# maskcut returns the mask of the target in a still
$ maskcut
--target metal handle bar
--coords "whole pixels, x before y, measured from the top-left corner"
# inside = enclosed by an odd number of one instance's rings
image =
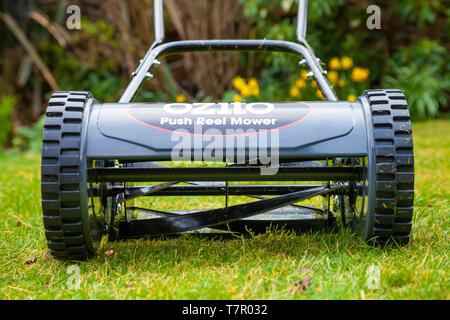
[[[164,40],[164,36],[165,32],[164,31],[164,26],[163,5],[163,0],[154,0],[154,18],[155,38],[155,42],[160,43]]]
[[[298,54],[304,57],[306,61],[315,75],[319,87],[326,98],[332,101],[337,101],[336,95],[329,84],[320,65],[317,63],[316,59],[305,46],[293,42],[273,40],[191,40],[189,41],[176,41],[162,44],[155,47],[151,50],[149,55],[144,60],[140,69],[130,83],[119,102],[124,103],[131,101],[139,86],[146,76],[146,73],[154,64],[157,58],[181,52],[216,51],[269,51],[288,52]]]
[[[155,41],[152,45],[135,72],[131,81],[119,101],[119,103],[127,103],[131,101],[152,66],[158,63],[156,58],[180,52],[209,51],[272,51],[289,52],[298,54],[304,57],[304,61],[310,68],[324,97],[331,101],[338,101],[337,96],[329,83],[321,66],[306,40],[307,4],[307,0],[299,0],[299,6],[297,32],[297,36],[299,43],[285,41],[267,40],[199,40],[179,41],[164,43],[163,0],[154,0],[155,24]]]
[[[297,40],[302,43],[307,41],[306,40],[307,23],[308,9],[308,0],[299,0],[298,10],[297,29]]]
[[[306,37],[307,26],[308,4],[308,0],[298,0],[298,8],[297,31],[297,40],[301,43],[305,41]],[[164,31],[163,0],[154,0],[154,18],[155,38],[155,42],[160,43],[164,41],[165,33]]]

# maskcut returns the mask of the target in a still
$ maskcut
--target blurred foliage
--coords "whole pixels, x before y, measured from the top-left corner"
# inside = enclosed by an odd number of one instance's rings
[[[117,71],[117,66],[113,60],[109,59],[97,65],[88,63],[81,65],[79,60],[72,56],[68,56],[64,55],[64,51],[59,45],[48,42],[41,42],[40,46],[40,50],[48,63],[52,62],[53,67],[52,72],[62,88],[72,88],[69,90],[76,91],[78,90],[83,91],[89,89],[97,99],[104,101],[112,101],[116,98],[121,89],[126,85],[126,81],[118,77],[113,73]]]
[[[315,50],[316,54],[328,63],[324,67],[328,72],[328,77],[339,97],[343,100],[352,100],[366,89],[386,87],[401,89],[405,91],[413,119],[433,118],[439,115],[439,109],[446,111],[450,89],[449,84],[450,75],[449,70],[448,47],[450,10],[440,0],[427,0],[375,1],[382,9],[382,30],[368,30],[365,25],[365,20],[368,16],[365,11],[371,1],[319,0],[309,0],[308,41]],[[306,80],[298,64],[298,57],[280,53],[269,55],[257,56],[255,65],[261,64],[265,67],[260,74],[261,96],[247,99],[278,100],[285,100],[289,97],[304,100],[310,100],[321,98],[314,81],[307,81],[305,86],[301,79]],[[297,2],[292,0],[238,0],[244,7],[244,15],[251,17],[256,27],[256,38],[268,38],[296,41],[296,18]],[[349,57],[355,65],[351,69],[331,68],[330,61],[338,61],[339,56]],[[370,77],[358,81],[352,76],[362,70],[369,70]],[[244,56],[241,60],[242,69],[249,64],[249,58]],[[227,92],[224,97],[229,99],[233,92]],[[441,30],[434,29],[437,24],[444,26]]]
[[[446,6],[445,1],[437,0],[398,0],[393,2],[394,10],[397,14],[401,22],[406,23],[416,24],[421,29],[425,28],[427,25],[435,23],[439,14],[444,13],[445,9],[448,16],[448,2]]]
[[[436,41],[432,42],[427,40],[422,40],[419,43],[403,48],[396,53],[389,61],[391,71],[383,77],[383,87],[401,88],[407,96],[412,117],[418,119],[427,117],[432,118],[438,116],[439,105],[447,106],[448,98],[448,92],[450,89],[450,61],[448,58],[447,50]],[[445,69],[445,73],[441,72]]]
[[[340,99],[353,101],[367,88],[396,88],[405,90],[413,119],[447,117],[450,88],[450,63],[448,51],[450,47],[450,7],[440,0],[309,0],[308,40],[328,73],[328,77]],[[62,90],[90,90],[99,101],[117,101],[152,40],[153,35],[152,0],[78,0],[70,1],[82,8],[81,30],[68,31],[65,27],[67,1],[52,2],[37,0],[25,2],[0,1],[0,12],[6,12],[16,20]],[[238,60],[229,55],[205,56],[178,55],[163,59],[160,67],[152,70],[155,75],[154,81],[146,81],[136,97],[135,101],[218,101],[261,101],[312,100],[323,99],[314,80],[306,77],[307,69],[298,65],[300,57],[284,53],[251,53],[241,53]],[[166,0],[166,40],[240,37],[296,41],[297,0],[231,0],[235,5],[225,4],[234,10],[233,19],[218,19],[223,9],[221,0],[192,0],[189,4],[176,0]],[[3,129],[0,135],[0,145],[13,145],[21,149],[34,148],[33,139],[40,140],[40,115],[44,112],[51,89],[35,66],[29,62],[28,54],[0,18],[0,32],[2,39],[0,50],[0,123]],[[382,30],[369,30],[366,26],[366,8],[373,4],[379,5],[382,15]],[[202,20],[203,24],[187,23],[201,11],[202,16],[210,13],[212,19]]]
[[[0,125],[2,129],[0,131],[0,146],[6,145],[9,140],[10,135],[12,127],[12,123],[11,116],[13,108],[16,102],[16,98],[11,96],[4,96],[0,98]]]
[[[20,126],[15,129],[15,136],[12,141],[13,147],[14,147],[21,151],[25,151],[40,152],[42,147],[42,139],[44,124],[44,115],[38,121],[31,126]]]

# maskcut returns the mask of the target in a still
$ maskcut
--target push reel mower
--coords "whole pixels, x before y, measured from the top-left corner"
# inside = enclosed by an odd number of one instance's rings
[[[306,39],[307,0],[299,0],[297,42],[266,40],[207,40],[164,42],[163,0],[155,0],[155,41],[143,59],[118,103],[98,103],[89,92],[57,92],[52,95],[47,108],[43,137],[42,162],[42,206],[46,238],[51,254],[59,259],[85,259],[95,254],[103,238],[120,239],[181,233],[206,228],[223,232],[264,232],[269,228],[284,228],[298,232],[328,228],[339,222],[354,229],[366,242],[383,244],[389,241],[405,244],[409,240],[412,221],[414,188],[413,145],[409,113],[404,95],[400,90],[366,90],[355,102],[339,101]],[[133,97],[152,67],[158,65],[157,59],[168,55],[195,51],[278,51],[302,56],[327,101],[313,102],[247,103],[131,103]],[[137,206],[134,200],[165,199],[172,196],[224,196],[224,208],[196,210],[172,211]],[[211,162],[208,166],[172,165],[190,160]],[[234,196],[246,196],[249,202],[229,205],[227,200]]]

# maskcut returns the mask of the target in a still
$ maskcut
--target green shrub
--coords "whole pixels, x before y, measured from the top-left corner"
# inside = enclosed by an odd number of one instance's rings
[[[438,114],[440,105],[447,106],[447,95],[450,88],[450,72],[448,62],[447,49],[435,41],[423,40],[416,44],[400,49],[389,61],[390,72],[383,77],[382,81],[383,87],[403,89],[407,98],[411,116],[415,119],[420,119],[436,117]]]

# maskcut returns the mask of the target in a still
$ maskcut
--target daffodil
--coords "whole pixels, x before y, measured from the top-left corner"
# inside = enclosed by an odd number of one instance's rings
[[[329,62],[329,68],[332,70],[339,70],[341,68],[341,64],[339,58],[336,57],[332,58]]]
[[[306,83],[305,80],[301,79],[297,79],[295,83],[296,87],[301,90],[302,89],[306,87]]]
[[[180,94],[176,97],[176,102],[178,103],[182,103],[186,101],[186,97],[184,95]]]
[[[337,82],[338,87],[342,87],[341,88],[345,86],[346,83],[345,80],[341,79],[337,81]]]
[[[357,99],[355,95],[352,94],[347,97],[347,101],[353,102],[357,100],[355,99]]]
[[[367,80],[369,76],[370,72],[368,69],[360,68],[359,67],[355,67],[352,71],[352,80],[355,82],[361,82]]]
[[[238,76],[236,77],[232,80],[233,87],[234,86],[237,90],[241,90],[242,87],[246,85],[244,79]]]
[[[293,86],[290,91],[290,93],[289,93],[291,98],[293,98],[298,96],[300,92],[298,88],[295,86]]]
[[[256,79],[255,78],[251,78],[248,83],[248,85],[251,89],[255,89],[258,88],[259,90],[259,85]]]
[[[312,86],[317,89],[318,87],[317,83],[314,79],[311,83]]]
[[[257,88],[251,88],[251,95],[257,97],[255,96],[259,96],[260,92],[260,91],[259,87],[255,87]]]
[[[244,84],[240,89],[240,93],[243,97],[247,97],[251,95],[252,94],[251,89],[248,85]]]
[[[250,88],[251,94],[253,96],[259,96],[260,92],[259,84],[255,78],[251,78],[248,83],[248,87]]]
[[[367,80],[370,74],[370,70],[366,69],[363,69],[363,76],[364,80]]]
[[[338,72],[334,71],[330,71],[327,76],[328,76],[328,78],[333,84],[338,78]]]
[[[360,76],[361,74],[360,70],[362,70],[358,67],[355,67],[352,71],[352,72],[351,76],[353,81],[355,82],[359,82],[361,78]]]
[[[316,96],[321,99],[324,99],[324,97],[321,91],[319,90],[316,91]]]
[[[307,70],[306,70],[302,70],[301,73],[301,79],[306,80],[309,78],[307,76],[308,72]]]
[[[243,99],[242,99],[241,95],[237,94],[233,97],[233,102],[242,102]]]
[[[348,70],[353,67],[353,61],[350,57],[346,56],[343,56],[341,60],[341,65],[342,69],[347,70]]]

